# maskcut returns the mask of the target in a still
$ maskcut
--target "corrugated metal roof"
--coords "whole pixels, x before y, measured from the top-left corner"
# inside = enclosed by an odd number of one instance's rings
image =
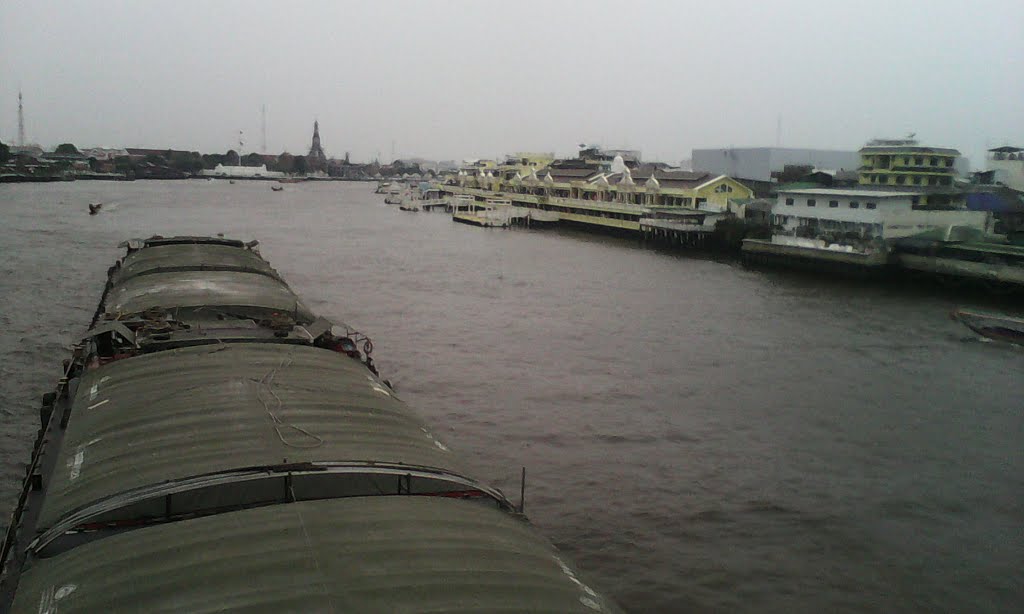
[[[135,314],[157,306],[171,311],[176,308],[208,307],[210,312],[216,312],[218,307],[235,307],[265,309],[296,315],[299,322],[311,322],[314,318],[311,312],[283,282],[261,274],[226,271],[177,271],[164,273],[155,273],[129,279],[111,288],[106,299],[105,309],[108,313]]]
[[[276,505],[140,529],[86,544],[54,558],[38,560],[22,577],[12,612],[187,612],[199,614],[217,612],[357,612],[361,614],[405,612],[527,612],[570,613],[621,612],[613,602],[595,592],[546,540],[536,534],[526,523],[500,511],[468,502],[434,497],[365,497]]]
[[[434,468],[466,476],[457,457],[431,435],[421,420],[358,361],[341,354],[308,346],[249,344],[187,347],[114,362],[85,374],[74,401],[73,411],[40,518],[40,527],[50,527],[76,508],[129,490],[202,475],[245,468],[309,462],[368,461]]]
[[[180,244],[148,247],[129,254],[124,260],[121,267],[112,277],[112,283],[119,284],[135,276],[162,271],[205,270],[226,270],[259,273],[279,279],[275,270],[263,259],[255,253],[248,249],[223,245],[199,244]]]

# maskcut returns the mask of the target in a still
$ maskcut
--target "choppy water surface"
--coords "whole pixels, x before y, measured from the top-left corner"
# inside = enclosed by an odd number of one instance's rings
[[[890,611],[1009,611],[1024,603],[1024,351],[1012,346],[980,342],[947,317],[957,300],[935,292],[744,270],[736,265],[643,248],[633,241],[560,230],[487,230],[454,224],[444,214],[406,213],[384,206],[369,184],[302,184],[274,194],[265,183],[182,182],[0,185],[0,413],[0,509],[5,516],[15,500],[38,420],[38,397],[53,386],[67,347],[84,331],[122,239],[160,234],[225,234],[261,240],[262,252],[316,313],[347,322],[373,337],[380,371],[450,444],[473,461],[481,478],[517,494],[519,466],[528,467],[527,512],[538,527],[631,612]],[[85,214],[88,202],[107,203],[98,217]]]

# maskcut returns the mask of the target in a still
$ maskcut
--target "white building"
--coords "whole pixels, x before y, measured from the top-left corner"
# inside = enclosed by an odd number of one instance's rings
[[[94,148],[82,149],[80,150],[83,155],[89,158],[94,158],[97,160],[102,161],[113,160],[118,157],[128,156],[129,154],[127,150],[123,148],[114,148],[96,147]]]
[[[286,176],[284,173],[276,171],[269,171],[264,164],[257,167],[237,166],[226,166],[222,164],[218,164],[213,170],[202,170],[202,176],[209,177],[234,178],[250,179],[267,178],[282,178]]]
[[[989,150],[986,162],[987,169],[995,172],[994,181],[1017,191],[1024,191],[1024,148],[1011,146],[1005,146]]]
[[[962,209],[940,210],[923,207],[925,192],[887,191],[868,189],[820,189],[781,190],[772,209],[772,224],[779,229],[773,236],[772,242],[811,247],[823,247],[818,243],[831,244],[867,245],[916,234],[939,227],[959,226],[988,231],[989,213]]]

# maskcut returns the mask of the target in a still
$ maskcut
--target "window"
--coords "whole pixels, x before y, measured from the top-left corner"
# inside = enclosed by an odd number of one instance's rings
[[[917,205],[919,204],[919,197],[917,196],[913,196],[911,199],[912,205],[916,206]]]
[[[788,206],[790,206],[794,205],[794,199],[792,198],[786,198],[785,200],[785,204]]]
[[[906,184],[905,183],[906,177],[903,175],[898,175],[896,178],[896,183],[900,185]]]
[[[859,208],[860,205],[858,201],[852,201],[848,204],[851,209],[855,209]]]
[[[917,176],[914,176],[913,179],[913,184],[916,185],[920,185],[921,181],[921,177]]]
[[[938,166],[939,164],[939,159],[935,157],[932,157],[930,160],[930,164],[933,166]]]
[[[924,161],[922,157],[916,157],[915,160],[915,165],[918,166],[922,166],[924,165]]]
[[[867,202],[865,205],[866,209],[872,210],[876,209],[876,203],[872,202]]]
[[[936,185],[937,181],[936,178],[932,177],[929,177],[928,180],[928,185]]]
[[[808,199],[807,202],[807,206],[810,207],[815,207],[816,205],[816,200],[814,199]]]
[[[829,207],[832,208],[838,208],[839,204],[840,203],[836,200],[830,200],[829,203]]]

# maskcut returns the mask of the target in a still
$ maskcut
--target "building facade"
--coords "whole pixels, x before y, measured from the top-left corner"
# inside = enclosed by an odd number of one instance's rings
[[[987,170],[994,171],[993,181],[1017,191],[1024,192],[1024,148],[1013,146],[1004,146],[989,150],[986,160]]]
[[[771,147],[751,148],[693,149],[692,154],[692,168],[735,178],[735,179],[767,183],[773,181],[773,173],[780,173],[788,166],[809,166],[815,169],[826,169],[836,171],[852,171],[859,167],[860,159],[856,151],[826,150]]]
[[[921,192],[868,189],[798,189],[780,192],[772,210],[772,222],[776,229],[775,235],[781,238],[791,237],[864,247],[869,245],[916,234],[939,227],[962,226],[988,231],[989,217],[985,212],[961,210],[937,210],[929,208],[924,203],[927,193]]]
[[[961,155],[957,149],[920,146],[914,139],[889,140],[877,139],[870,142],[859,151],[860,161],[859,183],[863,185],[912,188],[939,187],[951,187],[958,173],[955,162]]]
[[[659,210],[696,213],[700,211],[702,219],[709,214],[743,214],[742,204],[754,196],[750,188],[729,177],[709,173],[671,170],[649,167],[615,173],[598,169],[550,166],[540,172],[532,170],[525,176],[516,175],[509,181],[487,169],[479,169],[475,174],[464,170],[451,181],[446,191],[486,199],[499,195],[518,206],[555,213],[562,220],[591,226],[641,231],[641,218],[649,218]]]

